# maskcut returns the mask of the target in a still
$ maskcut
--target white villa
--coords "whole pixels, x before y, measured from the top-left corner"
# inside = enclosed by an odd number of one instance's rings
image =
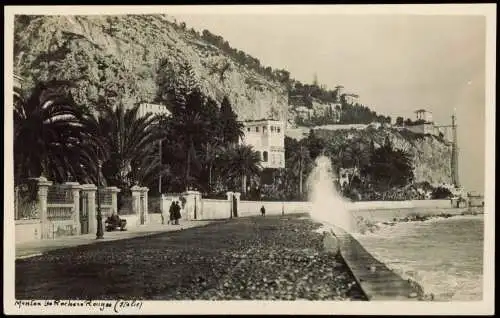
[[[241,139],[240,144],[250,145],[259,153],[261,160],[261,164],[263,168],[285,168],[285,153],[284,140],[285,136],[284,129],[284,122],[278,120],[268,119],[262,119],[260,120],[251,120],[243,121],[244,129],[244,135]]]

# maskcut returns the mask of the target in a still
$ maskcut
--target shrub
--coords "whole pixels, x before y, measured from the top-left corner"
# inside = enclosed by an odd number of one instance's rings
[[[450,190],[444,187],[436,187],[432,192],[431,196],[432,196],[433,199],[444,199],[451,198],[452,196],[452,194]]]

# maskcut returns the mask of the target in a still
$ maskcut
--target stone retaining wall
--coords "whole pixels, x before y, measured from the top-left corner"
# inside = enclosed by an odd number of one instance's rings
[[[41,223],[39,219],[33,219],[29,220],[15,220],[15,239],[16,243],[29,242],[27,241],[40,240],[41,238],[41,229],[42,231]]]
[[[217,219],[226,219],[231,217],[231,201],[226,200],[202,199],[201,204],[200,219],[204,220]]]

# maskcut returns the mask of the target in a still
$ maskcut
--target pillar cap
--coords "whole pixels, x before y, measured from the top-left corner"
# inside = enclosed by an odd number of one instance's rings
[[[63,184],[73,189],[76,189],[81,188],[81,185],[77,182],[66,182]]]
[[[121,192],[121,189],[115,186],[110,186],[112,187],[108,187],[106,188],[112,192]]]
[[[38,185],[46,186],[49,186],[53,184],[53,182],[52,181],[48,181],[44,176],[40,176],[39,178],[34,178],[36,181],[37,179]]]
[[[140,191],[143,189],[137,185],[133,185],[135,186],[131,187],[131,191]]]
[[[86,191],[90,191],[94,190],[93,191],[97,190],[97,186],[93,184],[83,184],[80,186],[82,190]]]

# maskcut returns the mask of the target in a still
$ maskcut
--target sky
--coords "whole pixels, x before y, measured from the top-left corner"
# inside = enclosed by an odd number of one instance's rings
[[[439,124],[451,125],[451,114],[456,110],[458,129],[459,159],[459,175],[461,184],[468,190],[484,192],[485,129],[485,84],[486,22],[483,16],[396,15],[336,15],[332,14],[312,15],[202,14],[175,14],[174,18],[199,31],[206,29],[215,34],[220,35],[233,47],[241,50],[259,59],[262,65],[288,70],[292,77],[304,83],[312,83],[315,73],[319,83],[332,89],[337,85],[343,85],[346,92],[358,94],[360,102],[375,111],[395,118],[399,116],[415,118],[414,110],[423,108],[432,112],[434,121]]]

